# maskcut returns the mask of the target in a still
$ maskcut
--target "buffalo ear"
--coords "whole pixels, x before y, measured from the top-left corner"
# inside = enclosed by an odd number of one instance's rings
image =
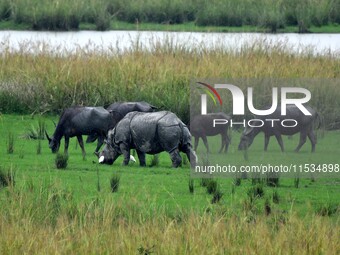
[[[247,135],[246,136],[250,134],[253,130],[253,128],[246,128],[243,133],[243,135]]]
[[[49,142],[51,142],[51,139],[48,135],[47,131],[45,131],[46,136]]]

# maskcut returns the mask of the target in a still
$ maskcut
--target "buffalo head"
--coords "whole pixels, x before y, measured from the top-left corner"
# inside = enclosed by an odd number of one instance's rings
[[[254,138],[253,132],[254,134],[254,129],[252,128],[248,128],[247,130],[246,128],[242,134],[238,148],[238,150],[244,150],[248,149],[249,145],[250,147],[253,142]]]
[[[49,143],[49,147],[52,151],[52,153],[55,153],[59,151],[60,143],[60,141],[56,141],[58,140],[53,137],[55,136],[52,136],[52,138],[49,137],[46,131],[45,132],[45,133]]]

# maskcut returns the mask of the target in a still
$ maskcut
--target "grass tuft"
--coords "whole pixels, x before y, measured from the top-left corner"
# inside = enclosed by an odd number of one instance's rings
[[[55,165],[57,169],[66,169],[66,168],[68,164],[68,155],[63,153],[57,153],[56,156],[55,161]]]
[[[111,178],[110,181],[111,192],[118,192],[120,181],[120,175],[115,173],[114,173]]]

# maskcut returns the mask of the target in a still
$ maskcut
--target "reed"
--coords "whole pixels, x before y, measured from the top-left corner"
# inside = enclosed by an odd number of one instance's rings
[[[79,23],[90,23],[98,30],[104,30],[109,29],[114,21],[122,21],[135,24],[146,22],[165,24],[180,24],[188,22],[194,22],[200,26],[239,26],[248,25],[258,27],[266,27],[269,31],[274,32],[280,27],[289,26],[298,26],[299,32],[307,32],[311,25],[318,26],[339,23],[340,17],[338,10],[340,5],[339,0],[302,0],[298,1],[290,0],[261,0],[257,1],[245,0],[216,0],[210,1],[178,0],[174,1],[164,0],[157,1],[151,0],[124,0],[101,0],[93,1],[77,0],[73,1],[69,0],[60,1],[54,0],[48,2],[41,0],[2,0],[0,4],[0,20],[9,20],[19,24],[23,23],[29,24],[32,29],[41,30],[72,30],[79,29]]]
[[[162,109],[166,109],[175,112],[187,124],[189,119],[189,100],[190,82],[192,78],[218,77],[222,78],[256,78],[267,77],[290,78],[300,77],[321,78],[320,83],[309,83],[306,88],[313,94],[311,103],[324,117],[326,129],[340,128],[340,110],[339,103],[340,92],[338,84],[334,78],[339,78],[340,60],[334,55],[330,54],[323,56],[314,55],[312,50],[304,49],[301,55],[295,55],[289,52],[284,43],[273,46],[269,41],[260,41],[245,46],[238,51],[227,49],[217,45],[212,49],[208,50],[202,45],[192,49],[180,44],[176,44],[172,38],[167,40],[158,42],[148,50],[143,49],[137,42],[130,50],[123,52],[118,52],[113,45],[111,51],[96,51],[89,46],[72,53],[66,51],[61,54],[54,54],[49,51],[47,44],[41,52],[32,55],[31,51],[37,50],[39,46],[29,42],[21,47],[18,52],[11,52],[8,46],[2,46],[2,58],[0,58],[0,111],[4,113],[23,113],[42,112],[59,113],[62,109],[74,105],[94,105],[105,106],[117,101],[132,101],[145,100]],[[269,93],[271,88],[267,86],[260,86],[255,89],[260,96]]]

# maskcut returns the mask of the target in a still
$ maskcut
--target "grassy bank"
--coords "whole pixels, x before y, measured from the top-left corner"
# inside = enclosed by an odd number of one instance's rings
[[[48,2],[40,0],[29,1],[25,0],[3,0],[0,5],[0,21],[4,22],[8,21],[7,25],[1,25],[13,28],[22,24],[29,29],[40,30],[76,30],[86,28],[101,30],[114,29],[118,26],[124,29],[135,26],[145,29],[150,26],[158,30],[176,29],[193,31],[209,29],[215,31],[231,31],[236,30],[251,31],[255,30],[273,32],[282,31],[289,31],[289,27],[293,26],[295,32],[308,32],[313,31],[312,27],[333,26],[332,32],[340,31],[336,25],[340,23],[340,0],[327,0],[317,1],[313,0],[287,1],[276,0],[272,1],[267,0],[255,1],[246,0],[238,1],[234,0],[212,1],[185,1],[181,0],[173,1],[166,0],[158,1],[109,0],[91,1],[78,0],[74,1],[56,1]],[[172,24],[186,24],[182,26],[168,26]],[[168,25],[156,25],[158,24],[170,24]],[[145,23],[153,23],[151,25]]]
[[[11,52],[4,42],[2,49],[2,57],[0,61],[0,111],[4,113],[14,112],[21,113],[40,113],[45,112],[58,113],[63,109],[72,105],[97,105],[104,106],[116,101],[128,101],[145,100],[157,106],[161,109],[167,109],[177,113],[187,124],[189,117],[189,86],[191,79],[214,78],[226,79],[231,78],[266,78],[270,77],[283,78],[294,78],[298,77],[321,78],[320,82],[306,84],[306,88],[310,90],[312,94],[311,104],[324,116],[327,129],[340,128],[339,83],[335,80],[326,80],[340,77],[340,60],[334,55],[314,56],[312,50],[302,49],[302,55],[295,55],[289,52],[284,43],[273,46],[269,41],[261,41],[245,46],[239,51],[224,48],[217,45],[212,49],[206,50],[203,44],[194,49],[189,49],[186,45],[176,44],[170,37],[165,41],[154,43],[150,50],[143,50],[138,43],[125,52],[118,52],[113,44],[111,51],[101,51],[97,49],[86,48],[80,49],[75,53],[53,54],[49,52],[47,44],[43,47],[29,43],[22,45],[18,52]],[[258,85],[256,89],[257,95],[268,94],[270,87]],[[267,97],[261,104],[270,104]],[[36,55],[31,54],[31,50],[37,51]],[[225,112],[231,112],[226,107]],[[244,83],[241,87],[245,90]]]
[[[74,138],[70,142],[68,165],[66,169],[57,169],[54,162],[55,156],[48,147],[46,140],[27,139],[27,134],[32,134],[32,130],[38,131],[38,123],[44,123],[48,132],[52,133],[54,126],[51,120],[57,120],[57,116],[3,115],[0,119],[0,136],[4,138],[0,144],[0,177],[9,173],[12,179],[8,186],[2,187],[3,179],[0,179],[0,254],[63,254],[67,253],[104,254],[191,254],[244,254],[250,252],[254,254],[276,254],[289,252],[293,254],[337,254],[339,250],[339,212],[339,180],[312,178],[295,180],[280,178],[277,187],[268,186],[253,179],[217,179],[217,185],[223,195],[220,200],[212,203],[213,195],[208,193],[201,179],[194,179],[191,193],[189,189],[189,165],[184,165],[177,169],[171,169],[169,155],[165,153],[160,154],[158,164],[151,167],[152,156],[147,157],[148,168],[140,168],[137,164],[121,167],[122,158],[112,166],[94,164],[96,157],[92,154],[96,144],[86,144],[87,160],[82,159],[81,151]],[[315,155],[310,154],[307,144],[298,155],[323,160],[324,152],[334,157],[339,151],[337,144],[339,131],[330,131],[319,143]],[[272,142],[267,154],[283,156],[277,163],[296,154],[291,151],[297,140],[285,139],[288,151],[284,156],[279,150],[278,145]],[[226,157],[232,160],[243,161],[243,153],[236,150],[240,134],[234,131],[233,142]],[[263,157],[263,139],[257,138],[249,152],[251,160]],[[118,192],[111,193],[110,180],[113,174],[120,176]],[[12,140],[12,153],[7,153]],[[204,150],[202,143],[198,150]],[[254,188],[259,191],[254,195]]]

